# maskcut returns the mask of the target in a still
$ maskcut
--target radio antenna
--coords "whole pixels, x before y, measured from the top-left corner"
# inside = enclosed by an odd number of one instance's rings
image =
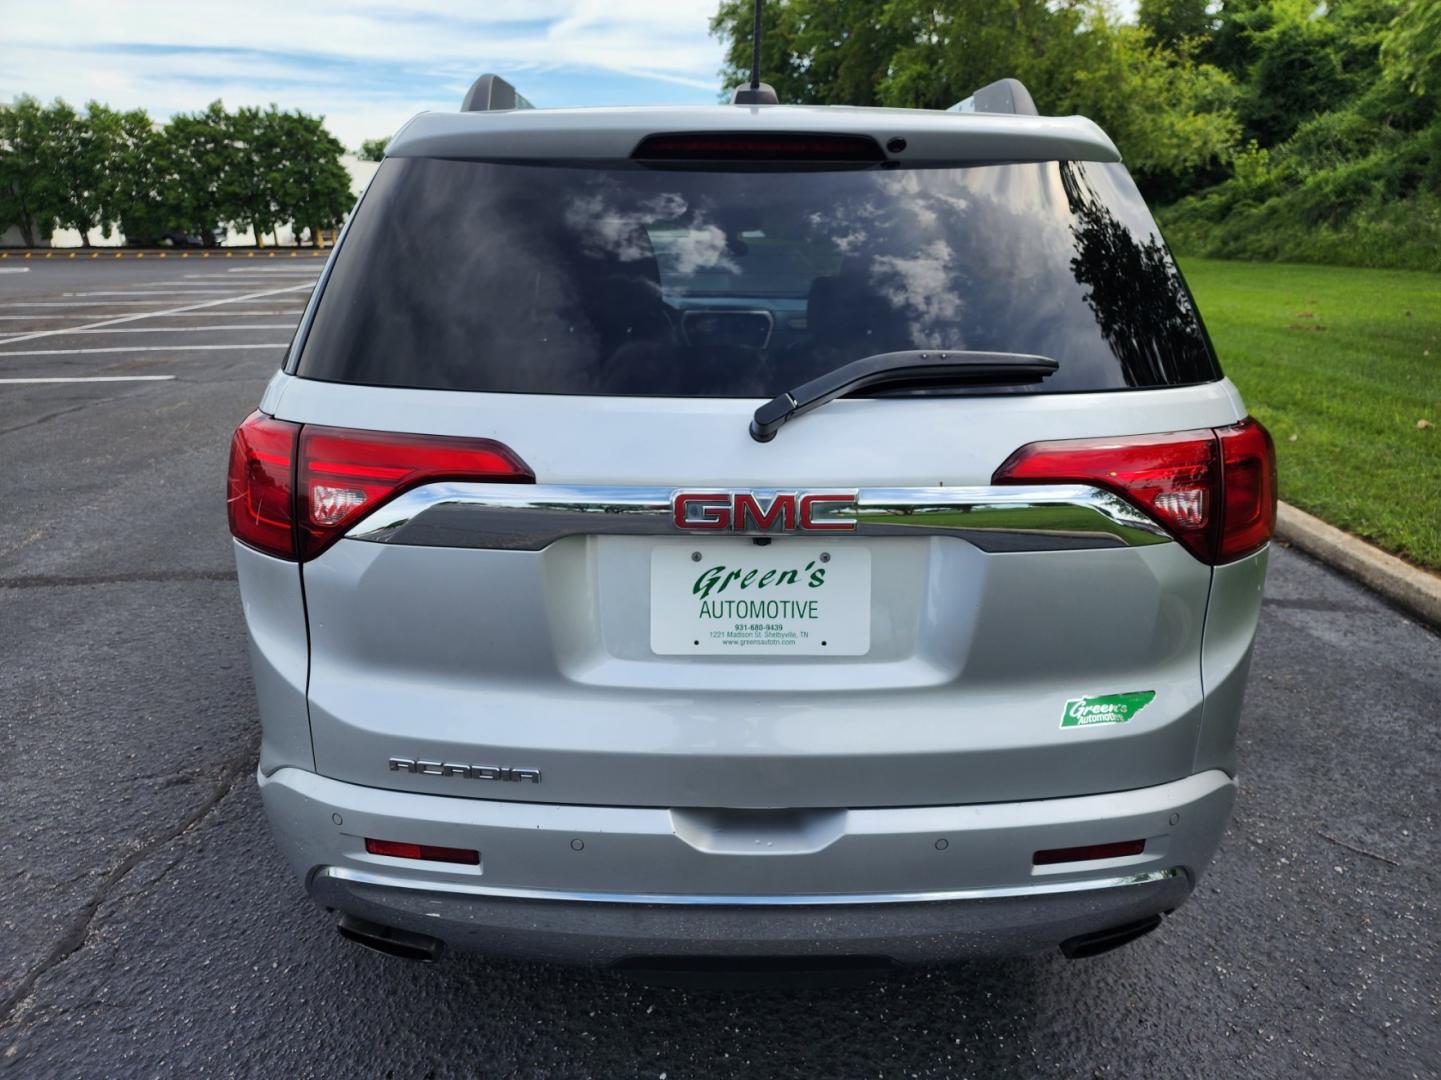
[[[752,46],[751,70],[749,83],[735,87],[732,94],[731,103],[737,105],[755,105],[778,104],[778,98],[773,88],[760,80],[762,29],[762,10],[763,0],[754,0]]]
[[[750,89],[755,92],[761,85],[759,75],[761,60],[762,16],[762,6],[763,0],[755,0],[754,5],[751,72]]]

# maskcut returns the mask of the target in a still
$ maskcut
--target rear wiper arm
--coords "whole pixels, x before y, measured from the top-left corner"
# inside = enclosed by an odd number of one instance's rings
[[[757,409],[748,430],[756,442],[770,442],[783,424],[842,396],[881,386],[896,388],[959,385],[1015,385],[1038,382],[1057,371],[1059,363],[1051,358],[1023,354],[945,350],[911,350],[877,354],[851,362],[776,397]]]

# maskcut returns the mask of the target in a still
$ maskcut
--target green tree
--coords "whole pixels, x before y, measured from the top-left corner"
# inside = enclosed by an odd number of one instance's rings
[[[798,10],[821,5],[771,2],[762,7],[762,43],[760,77],[774,88],[780,101],[786,103],[804,102],[831,103],[829,86],[819,77],[810,77],[800,61],[803,45],[798,39]],[[721,71],[722,95],[728,97],[734,86],[750,77],[753,23],[751,0],[723,0],[711,22],[711,34],[726,41],[725,61]],[[836,7],[849,10],[856,6],[853,0],[837,0]],[[858,100],[854,104],[871,104],[866,100]]]
[[[1138,23],[1152,40],[1164,46],[1175,47],[1185,41],[1203,38],[1211,32],[1215,18],[1213,0],[1139,0]]]
[[[229,140],[229,117],[219,100],[200,113],[174,115],[164,130],[162,148],[167,164],[165,175],[171,187],[167,202],[174,207],[174,220],[187,232],[199,235],[207,248],[216,245],[215,234],[228,219],[230,174],[234,167]]]
[[[1381,59],[1389,76],[1403,82],[1417,95],[1435,94],[1441,87],[1441,3],[1436,0],[1411,0],[1403,5],[1385,31],[1381,46]]]
[[[100,192],[102,213],[106,222],[116,224],[128,245],[153,246],[169,233],[187,231],[186,212],[170,146],[162,129],[158,128],[143,109],[114,114],[109,123],[112,129],[107,139],[107,165]]]
[[[385,137],[365,139],[357,151],[357,157],[361,160],[375,162],[383,161],[385,149],[391,139]]]
[[[252,107],[243,107],[226,116],[225,123],[227,161],[222,182],[226,218],[240,228],[248,227],[253,230],[256,244],[263,247],[265,234],[270,233],[281,220],[280,203],[282,196],[284,157],[284,119],[273,103],[267,111]]]
[[[89,230],[102,224],[100,193],[105,167],[108,110],[92,102],[88,115],[83,116],[58,98],[48,109],[47,135],[50,142],[56,189],[60,197],[56,215],[59,225],[79,232],[83,246],[90,247]]]
[[[1107,128],[1144,182],[1210,168],[1229,159],[1239,130],[1234,113],[1234,86],[1225,72],[1197,60],[1199,44],[1184,34],[1175,46],[1154,39],[1136,26],[1115,23],[1102,0],[792,0],[764,9],[762,74],[784,101],[945,108],[989,82],[1012,75],[1025,82],[1043,113],[1084,112]],[[726,0],[713,21],[712,31],[727,40],[725,81],[738,82],[750,63],[751,6],[743,0]]]
[[[343,145],[324,128],[322,119],[295,112],[280,114],[278,118],[280,165],[277,206],[280,219],[290,222],[298,243],[302,229],[309,229],[312,243],[316,243],[320,231],[337,225],[354,203],[349,174],[342,163]]]
[[[1229,162],[1239,141],[1240,127],[1234,108],[1237,92],[1233,81],[1218,68],[1193,60],[1194,40],[1186,39],[1173,49],[1161,46],[1136,26],[1109,24],[1097,18],[1077,40],[1089,54],[1077,65],[1065,84],[1052,90],[1060,106],[1056,111],[1089,116],[1104,128],[1121,149],[1139,184],[1154,193],[1165,178],[1185,177]]]
[[[1325,20],[1283,21],[1256,37],[1260,53],[1251,71],[1241,112],[1247,135],[1266,147],[1286,140],[1307,118],[1329,110],[1345,97],[1350,86],[1338,55],[1335,29]]]
[[[61,210],[63,200],[57,184],[56,142],[50,137],[48,111],[34,97],[21,95],[9,106],[0,106],[0,229],[17,226],[26,247],[35,247],[49,239]]]

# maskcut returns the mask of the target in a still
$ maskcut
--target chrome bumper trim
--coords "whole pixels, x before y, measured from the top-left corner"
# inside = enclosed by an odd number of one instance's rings
[[[463,483],[435,483],[413,489],[369,514],[346,533],[349,539],[400,545],[538,551],[565,537],[582,535],[717,536],[677,528],[671,508],[674,488]],[[962,539],[989,553],[1141,546],[1169,542],[1169,533],[1129,502],[1105,490],[1085,485],[1054,485],[854,489],[855,503],[831,511],[827,523],[854,522],[855,528],[843,535],[880,536],[941,536]],[[796,489],[746,489],[762,500]],[[748,530],[724,535],[767,535]]]
[[[335,881],[421,893],[430,892],[493,898],[567,902],[685,906],[760,907],[782,907],[920,903],[942,901],[1004,899],[1113,889],[1187,878],[1186,870],[1178,867],[1102,879],[1038,882],[1022,885],[910,893],[739,895],[701,895],[592,892],[513,888],[440,881],[419,883],[413,880],[333,866],[319,868],[309,877],[309,890],[315,892],[317,882]]]

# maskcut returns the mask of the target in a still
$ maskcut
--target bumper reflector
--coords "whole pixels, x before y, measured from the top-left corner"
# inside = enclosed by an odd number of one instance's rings
[[[1142,854],[1145,844],[1145,839],[1132,840],[1102,844],[1036,851],[1033,856],[1033,865],[1048,865],[1075,862],[1100,860]]]
[[[476,850],[366,838],[365,843],[366,851],[371,854],[399,858],[477,865],[480,861],[480,853]]]

